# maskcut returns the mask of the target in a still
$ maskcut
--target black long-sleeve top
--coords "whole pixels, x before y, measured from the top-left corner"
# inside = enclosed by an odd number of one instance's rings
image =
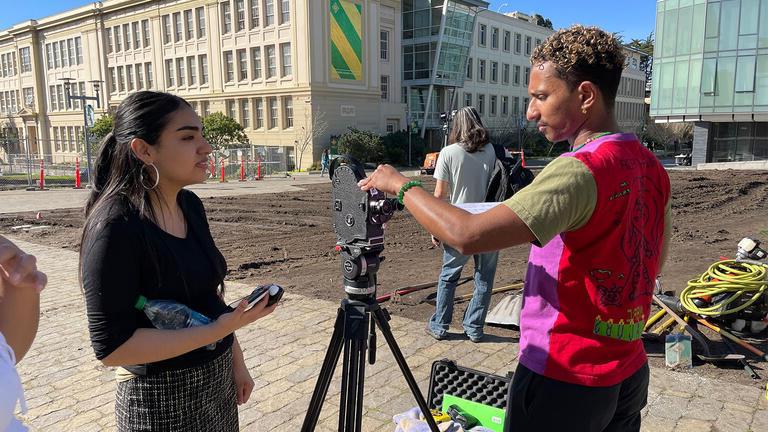
[[[219,296],[219,290],[226,272],[226,262],[212,239],[202,202],[192,191],[182,190],[177,197],[187,223],[187,237],[182,239],[165,232],[151,221],[140,217],[138,211],[123,197],[116,198],[111,204],[106,218],[98,223],[85,235],[81,265],[91,342],[97,358],[102,360],[128,340],[137,328],[155,328],[143,312],[134,307],[140,294],[150,300],[171,300],[184,304],[214,320],[230,310]],[[218,343],[215,350],[207,350],[203,347],[177,357],[145,365],[123,365],[127,369],[136,375],[147,375],[163,371],[197,366],[213,359],[232,346],[233,338],[231,334]]]

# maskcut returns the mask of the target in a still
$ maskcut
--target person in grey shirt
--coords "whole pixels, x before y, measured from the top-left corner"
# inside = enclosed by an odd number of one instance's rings
[[[474,107],[464,107],[457,111],[454,117],[449,139],[452,144],[442,149],[439,155],[433,176],[437,181],[434,195],[442,199],[449,197],[451,205],[484,201],[491,173],[495,165],[496,157],[493,147],[489,142],[489,133],[483,124],[479,114]],[[442,268],[438,282],[436,308],[435,314],[431,317],[426,329],[427,333],[436,339],[441,340],[445,338],[452,319],[455,288],[465,265],[471,256],[475,264],[473,296],[464,315],[463,325],[465,333],[472,342],[480,342],[483,337],[483,326],[490,303],[498,256],[498,252],[495,252],[465,256],[447,245],[443,245],[444,250]],[[432,243],[439,247],[440,241],[433,236]]]

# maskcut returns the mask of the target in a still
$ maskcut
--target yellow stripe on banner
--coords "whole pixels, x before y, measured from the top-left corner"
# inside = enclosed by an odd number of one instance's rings
[[[332,78],[337,80],[341,80],[341,78],[338,73],[336,69],[332,67],[331,66],[331,70]]]
[[[361,79],[362,64],[346,38],[342,30],[334,20],[331,20],[331,41],[334,43],[352,72],[355,76],[356,79]]]
[[[346,13],[347,17],[354,27],[356,32],[362,41],[361,16],[355,4],[350,1],[345,1],[343,0],[339,2]]]

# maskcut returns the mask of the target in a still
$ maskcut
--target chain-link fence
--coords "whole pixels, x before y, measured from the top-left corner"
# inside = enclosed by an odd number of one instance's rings
[[[230,147],[222,151],[215,151],[209,160],[209,180],[250,180],[278,176],[284,176],[293,169],[291,165],[291,154],[286,147],[268,146],[250,146],[246,147]]]
[[[0,160],[0,189],[40,188],[42,179],[42,187],[75,187],[77,182],[77,173],[78,171],[82,187],[87,183],[87,168],[80,164],[82,160],[80,155],[42,155],[28,156],[24,154],[3,154]]]

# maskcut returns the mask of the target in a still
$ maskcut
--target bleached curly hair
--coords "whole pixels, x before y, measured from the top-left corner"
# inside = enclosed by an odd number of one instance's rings
[[[541,67],[545,62],[551,62],[554,66],[559,77],[568,83],[571,89],[576,89],[583,81],[589,81],[595,84],[603,94],[607,108],[613,108],[625,61],[625,57],[621,45],[615,36],[597,27],[587,27],[580,25],[574,25],[568,28],[562,29],[549,36],[543,43],[535,48],[530,59],[532,65]]]

